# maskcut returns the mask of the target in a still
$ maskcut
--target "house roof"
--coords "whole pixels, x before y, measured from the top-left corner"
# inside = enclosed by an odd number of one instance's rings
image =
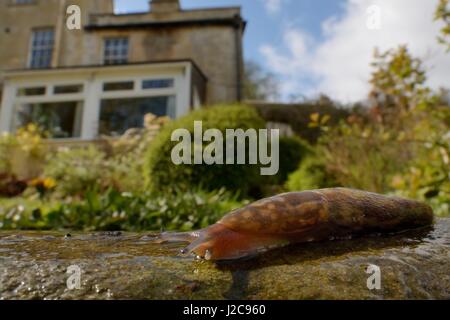
[[[153,27],[157,28],[164,27],[184,26],[207,25],[229,25],[235,27],[241,27],[244,31],[246,23],[241,16],[241,11],[240,7],[229,7],[225,8],[198,9],[192,10],[183,10],[165,13],[146,12],[123,14],[95,14],[90,16],[89,24],[85,26],[85,30],[118,29],[143,28],[149,28]]]
[[[32,69],[31,68],[6,70],[5,75],[10,75],[25,74],[43,72],[54,72],[66,70],[68,71],[72,70],[93,69],[117,69],[126,67],[131,66],[154,65],[168,65],[180,63],[188,63],[192,65],[198,72],[205,81],[209,81],[207,77],[194,61],[191,59],[178,59],[176,60],[156,60],[140,62],[134,62],[123,64],[108,65],[100,64],[83,65],[67,66],[63,66],[50,68]]]

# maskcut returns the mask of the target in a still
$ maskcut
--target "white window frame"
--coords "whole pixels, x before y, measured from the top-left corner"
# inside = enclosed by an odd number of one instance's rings
[[[11,120],[11,129],[12,131],[16,130],[16,114],[18,106],[24,104],[49,103],[74,102],[82,103],[81,110],[81,119],[74,119],[74,122],[82,121],[85,105],[84,92],[86,89],[87,81],[50,81],[44,84],[30,83],[31,84],[20,85],[15,88],[16,96],[13,108],[13,116]],[[80,93],[61,94],[54,94],[54,86],[63,86],[65,85],[82,85],[83,89]],[[33,87],[45,87],[47,92],[43,95],[27,96],[19,96],[18,93],[21,88],[31,88]],[[51,138],[48,140],[54,140],[58,141],[63,140],[79,140],[82,135],[82,124],[81,122],[80,137],[63,138],[65,139],[57,138]]]
[[[19,103],[41,103],[82,101],[83,105],[81,125],[81,137],[71,138],[69,140],[92,140],[98,138],[98,131],[102,99],[143,98],[147,97],[170,96],[175,96],[175,118],[186,114],[190,111],[191,97],[191,80],[192,64],[188,62],[175,62],[169,63],[138,65],[119,65],[100,67],[84,68],[79,70],[75,69],[20,71],[7,73],[0,111],[0,133],[14,131],[13,122],[15,115],[15,106]],[[134,81],[134,90],[111,91],[103,92],[103,86],[104,82],[120,82],[123,81]],[[174,86],[170,88],[142,89],[142,81],[146,80],[169,79],[174,79]],[[83,85],[83,91],[79,93],[63,94],[53,94],[54,87],[63,85]],[[39,96],[17,96],[18,89],[27,87],[46,87],[46,94]],[[65,139],[55,139],[60,142]]]
[[[175,117],[179,116],[178,103],[177,85],[180,81],[180,79],[173,75],[167,74],[161,74],[161,75],[129,77],[123,76],[109,78],[100,80],[101,93],[99,95],[98,103],[99,107],[98,118],[98,124],[100,124],[101,108],[102,100],[115,99],[147,98],[173,96],[175,100]],[[142,82],[145,80],[153,80],[164,79],[172,79],[174,82],[174,86],[169,88],[142,89]],[[132,90],[124,90],[104,91],[103,88],[105,83],[113,83],[116,82],[133,82],[134,85]]]
[[[105,79],[101,79],[101,85],[102,91],[100,94],[100,99],[123,98],[131,98],[138,97],[142,98],[149,97],[153,97],[169,95],[176,95],[176,91],[177,83],[178,79],[172,75],[166,74],[167,75],[155,76],[121,77],[117,77]],[[145,80],[158,80],[163,78],[166,79],[173,79],[175,86],[168,88],[142,89],[142,82]],[[103,91],[103,87],[105,83],[113,83],[116,82],[133,82],[134,86],[132,90],[125,90]]]

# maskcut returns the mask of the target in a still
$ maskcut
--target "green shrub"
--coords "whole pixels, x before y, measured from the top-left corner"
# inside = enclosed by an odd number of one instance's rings
[[[21,128],[14,134],[4,133],[0,135],[0,174],[4,173],[22,180],[28,180],[39,176],[42,170],[43,163],[45,162],[48,150],[46,146],[43,142],[43,137],[45,137],[45,132],[42,132],[36,125],[30,124],[27,127]]]
[[[44,178],[51,178],[55,180],[56,186],[54,196],[61,198],[68,196],[83,196],[86,191],[96,189],[100,191],[106,191],[109,187],[120,192],[144,192],[143,171],[144,157],[149,145],[160,128],[167,122],[167,118],[159,118],[149,113],[145,117],[145,127],[128,130],[124,135],[117,139],[107,139],[101,144],[92,144],[87,147],[61,148],[51,156],[45,166],[44,173]]]
[[[389,192],[390,188],[389,184],[394,174],[402,170],[415,152],[416,145],[411,143],[405,143],[396,140],[402,136],[394,130],[388,128],[384,128],[380,125],[354,124],[343,123],[334,128],[320,138],[317,153],[326,164],[326,168],[327,172],[334,176],[341,185],[348,187],[381,193]]]
[[[260,180],[259,165],[174,165],[171,159],[172,148],[179,143],[171,141],[172,132],[176,129],[183,128],[188,130],[193,137],[194,127],[194,121],[202,121],[204,130],[215,128],[221,131],[225,137],[225,129],[261,129],[265,127],[264,122],[253,108],[244,106],[217,106],[196,111],[182,118],[170,123],[160,132],[151,145],[146,155],[145,173],[149,189],[153,191],[163,190],[168,191],[175,189],[188,190],[201,186],[204,190],[214,190],[224,188],[233,192],[238,191],[242,195],[246,195],[259,188]]]
[[[323,188],[334,187],[338,186],[338,185],[334,178],[327,172],[326,168],[325,163],[315,156],[308,156],[301,164],[296,171],[289,175],[288,180],[286,184],[286,188],[290,191],[299,191],[317,189]]]
[[[52,178],[56,181],[56,190],[61,196],[82,195],[88,190],[98,188],[102,183],[102,179],[105,173],[105,164],[106,154],[93,144],[86,148],[75,148],[71,149],[65,148],[56,152],[46,165],[44,169],[44,176]]]
[[[435,214],[439,216],[450,216],[450,131],[447,135],[441,134],[436,135],[436,140],[430,139],[417,154],[413,160],[407,165],[403,171],[394,176],[392,180],[391,186],[394,190],[394,194],[427,202],[433,209]],[[446,112],[446,116],[450,118],[450,107]],[[430,126],[436,131],[437,125]],[[432,131],[428,135],[429,139],[432,133]]]
[[[144,120],[144,128],[137,128],[128,130],[122,137],[109,141],[110,153],[106,162],[107,168],[103,178],[108,186],[113,188],[118,191],[125,192],[142,192],[146,189],[143,177],[143,167],[145,163],[145,155],[149,146],[154,138],[159,132],[164,125],[171,120],[166,117],[157,117],[150,113],[145,115]]]
[[[58,204],[51,202],[35,198],[15,197],[17,198],[0,198],[0,230],[13,230],[18,229],[27,230],[46,229],[50,229],[49,225],[45,218],[48,213],[58,207]]]
[[[278,174],[274,176],[274,183],[280,185],[284,184],[287,181],[289,174],[297,170],[302,160],[312,152],[311,147],[305,142],[301,139],[297,137],[281,137],[279,143],[279,170]]]

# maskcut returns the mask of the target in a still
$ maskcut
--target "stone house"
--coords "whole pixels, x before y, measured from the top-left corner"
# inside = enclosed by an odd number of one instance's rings
[[[151,112],[159,116],[179,117],[196,108],[207,105],[240,101],[242,97],[243,61],[242,39],[245,26],[239,7],[208,9],[183,10],[178,0],[152,0],[150,12],[127,14],[115,14],[113,0],[0,0],[0,132],[12,132],[30,122],[38,123],[49,131],[53,139],[84,141],[96,139],[100,135],[114,136],[122,134],[129,128],[142,126],[144,115]],[[73,12],[67,9],[73,5],[78,6],[81,19],[81,29],[70,29],[66,22]]]

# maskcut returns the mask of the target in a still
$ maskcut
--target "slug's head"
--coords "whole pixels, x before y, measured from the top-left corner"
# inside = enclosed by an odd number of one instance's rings
[[[183,254],[192,254],[201,259],[216,261],[232,260],[251,257],[274,247],[278,247],[287,244],[286,240],[276,239],[267,236],[248,233],[244,233],[232,230],[220,223],[217,223],[207,228],[199,231],[199,237],[180,252]]]

